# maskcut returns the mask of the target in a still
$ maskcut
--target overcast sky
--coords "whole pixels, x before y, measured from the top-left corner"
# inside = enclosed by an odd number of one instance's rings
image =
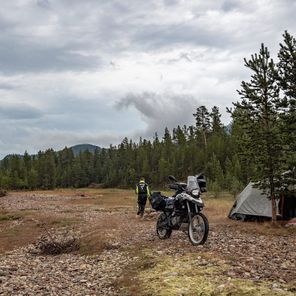
[[[119,143],[125,136],[135,139],[140,136],[150,137],[157,131],[161,136],[165,126],[171,127],[193,123],[193,114],[197,106],[204,104],[210,109],[214,104],[219,107],[226,124],[230,120],[224,109],[239,97],[235,91],[240,88],[241,81],[249,78],[249,72],[243,67],[243,59],[258,51],[262,41],[267,45],[275,58],[285,29],[296,36],[296,0],[256,0],[252,1],[218,0],[157,0],[143,1],[137,0],[14,0],[1,1],[0,18],[0,159],[10,153],[33,153],[50,147],[57,149],[80,143],[92,143],[103,147]]]

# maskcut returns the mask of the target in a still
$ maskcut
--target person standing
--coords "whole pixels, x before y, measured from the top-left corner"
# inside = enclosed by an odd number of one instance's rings
[[[150,190],[148,185],[143,177],[141,177],[139,182],[136,187],[136,193],[138,196],[138,209],[137,216],[143,217],[147,200],[148,197],[150,197]]]

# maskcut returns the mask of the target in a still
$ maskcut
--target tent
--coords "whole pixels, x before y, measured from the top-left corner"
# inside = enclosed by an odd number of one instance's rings
[[[229,213],[228,217],[232,219],[250,220],[267,219],[271,219],[272,213],[272,208],[271,201],[266,194],[264,194],[262,190],[254,187],[254,183],[250,182],[245,188],[239,195],[236,200],[232,208]],[[294,195],[289,192],[289,194],[282,194],[281,198],[276,200],[277,204],[277,215],[285,220],[296,217],[296,199]]]

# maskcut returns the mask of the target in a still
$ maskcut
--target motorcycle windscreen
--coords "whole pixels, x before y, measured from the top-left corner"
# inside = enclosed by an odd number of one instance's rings
[[[188,176],[187,181],[187,190],[191,191],[196,189],[200,189],[199,184],[198,184],[196,176]]]

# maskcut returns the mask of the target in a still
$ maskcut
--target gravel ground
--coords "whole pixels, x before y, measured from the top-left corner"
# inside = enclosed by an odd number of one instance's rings
[[[123,253],[116,250],[107,250],[98,256],[89,257],[70,254],[65,254],[57,256],[35,256],[28,253],[28,248],[22,248],[1,256],[0,275],[0,294],[3,295],[118,295],[119,292],[114,289],[113,282],[121,274],[124,267],[131,262],[131,259]]]
[[[118,280],[138,258],[136,252],[142,249],[149,249],[160,254],[176,256],[191,253],[199,253],[218,258],[231,267],[224,274],[232,278],[248,279],[255,281],[269,280],[273,282],[275,286],[280,286],[296,279],[296,237],[295,232],[288,235],[266,235],[241,231],[239,224],[211,224],[209,238],[204,246],[195,247],[191,246],[186,234],[182,232],[173,232],[171,239],[163,241],[158,239],[155,232],[155,221],[158,214],[152,214],[141,220],[137,220],[131,209],[119,212],[110,210],[105,211],[93,206],[89,207],[69,203],[65,206],[60,204],[61,198],[50,195],[35,196],[29,193],[23,195],[17,194],[0,199],[0,209],[7,211],[38,209],[38,213],[42,213],[58,215],[69,211],[69,216],[74,215],[84,222],[76,227],[79,234],[94,230],[102,233],[108,243],[108,247],[101,252],[90,256],[84,256],[76,253],[53,256],[38,255],[31,252],[33,246],[29,245],[0,254],[0,295],[123,295],[119,285],[114,285]],[[71,201],[82,197],[72,196],[63,196],[63,200]],[[23,220],[11,221],[10,227],[17,227]],[[0,222],[0,233],[4,229]]]

